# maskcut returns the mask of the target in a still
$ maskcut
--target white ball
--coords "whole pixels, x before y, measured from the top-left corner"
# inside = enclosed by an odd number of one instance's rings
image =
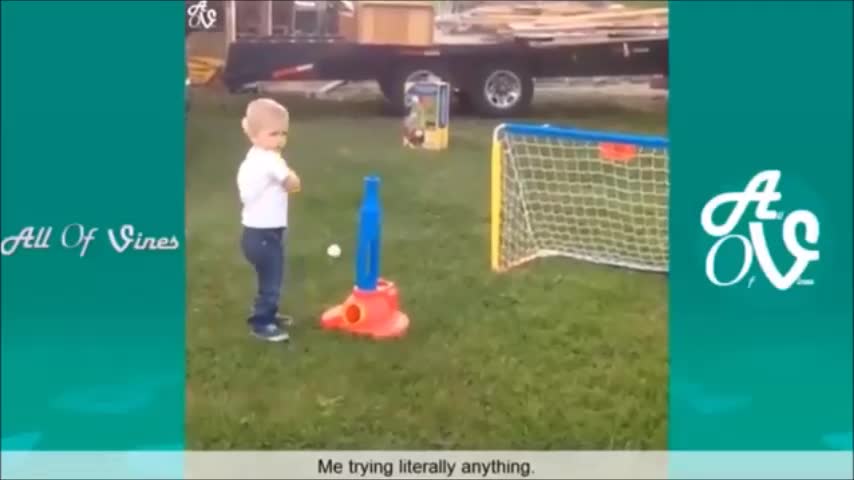
[[[336,244],[331,244],[327,249],[327,254],[331,257],[336,258],[340,256],[341,254],[341,248]]]

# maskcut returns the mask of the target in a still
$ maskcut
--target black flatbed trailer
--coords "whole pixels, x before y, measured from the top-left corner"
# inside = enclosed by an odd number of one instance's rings
[[[239,91],[257,83],[286,80],[377,81],[388,104],[397,112],[405,109],[404,83],[430,73],[450,83],[459,99],[470,105],[479,115],[497,117],[522,114],[528,109],[533,98],[536,78],[579,77],[668,76],[668,37],[666,33],[661,35],[627,35],[603,37],[514,39],[492,43],[450,43],[427,47],[359,44],[333,37],[264,37],[235,40],[229,47],[222,79],[229,90]]]

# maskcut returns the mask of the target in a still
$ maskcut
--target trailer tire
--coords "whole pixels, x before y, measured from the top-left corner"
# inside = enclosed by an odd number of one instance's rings
[[[407,107],[404,95],[405,84],[413,78],[423,76],[432,75],[440,78],[447,82],[449,77],[445,66],[437,64],[427,65],[412,63],[399,66],[386,75],[376,80],[385,99],[386,106],[390,113],[397,115],[405,115],[407,111]]]
[[[524,113],[529,108],[532,101],[534,88],[533,79],[528,70],[520,63],[494,63],[479,69],[473,77],[468,92],[474,107],[479,114],[490,117],[505,117],[518,115]]]
[[[393,97],[393,81],[390,76],[386,76],[381,78],[377,79],[377,84],[382,95],[386,102],[392,103]]]

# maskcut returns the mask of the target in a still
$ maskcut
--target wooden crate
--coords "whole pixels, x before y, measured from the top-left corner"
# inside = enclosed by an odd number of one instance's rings
[[[349,41],[356,42],[357,40],[357,27],[355,14],[351,12],[342,11],[338,13],[338,34],[343,38]]]
[[[429,46],[434,44],[434,28],[435,14],[432,2],[426,1],[354,1],[356,8],[356,41],[361,44],[373,44],[415,46]]]

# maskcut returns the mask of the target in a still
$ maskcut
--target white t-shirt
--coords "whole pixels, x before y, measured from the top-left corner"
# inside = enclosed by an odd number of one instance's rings
[[[237,174],[237,184],[241,201],[243,205],[241,216],[242,224],[247,227],[254,228],[278,228],[287,227],[288,219],[288,195],[282,184],[290,172],[286,162],[280,155],[275,152],[252,147],[241,164]]]

